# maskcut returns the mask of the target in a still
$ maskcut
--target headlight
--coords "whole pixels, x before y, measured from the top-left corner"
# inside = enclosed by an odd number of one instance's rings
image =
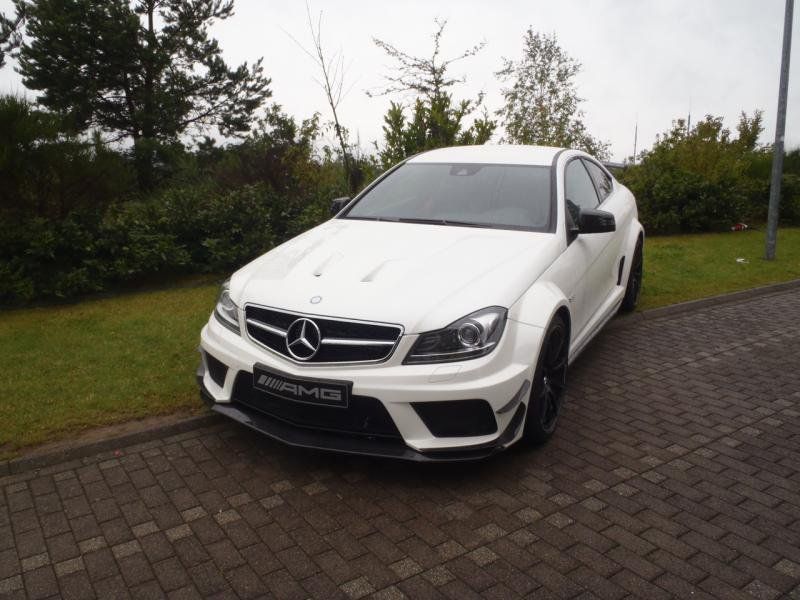
[[[229,290],[230,280],[226,280],[222,285],[219,297],[214,311],[214,315],[221,324],[240,335],[240,330],[238,312],[238,307],[231,299]]]
[[[457,361],[476,358],[490,353],[498,343],[502,335],[507,315],[506,309],[499,307],[490,307],[475,312],[442,329],[421,334],[404,360],[404,364],[436,363]]]

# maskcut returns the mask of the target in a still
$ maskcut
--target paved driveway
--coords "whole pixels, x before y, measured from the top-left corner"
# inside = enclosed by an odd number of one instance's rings
[[[800,290],[668,318],[642,321],[606,331],[576,363],[563,422],[554,440],[545,448],[512,451],[484,463],[457,466],[405,464],[290,450],[228,423],[102,455],[0,480],[0,593],[15,597],[161,597],[234,596],[426,598],[514,597],[649,598],[800,598]]]

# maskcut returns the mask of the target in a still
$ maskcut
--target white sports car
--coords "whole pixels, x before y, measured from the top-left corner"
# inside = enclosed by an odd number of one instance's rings
[[[387,171],[355,198],[333,200],[332,219],[279,246],[238,270],[223,287],[215,310],[201,334],[201,364],[197,373],[202,396],[213,410],[287,444],[342,452],[421,460],[463,460],[485,457],[522,439],[541,444],[552,435],[558,424],[569,364],[615,313],[635,307],[641,286],[643,233],[633,195],[596,160],[580,151],[535,146],[489,145],[438,149],[417,155]]]

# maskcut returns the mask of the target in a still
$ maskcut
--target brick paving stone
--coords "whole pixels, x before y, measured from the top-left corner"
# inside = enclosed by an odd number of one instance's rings
[[[265,595],[267,588],[255,572],[248,565],[244,565],[231,570],[226,574],[228,581],[239,598],[259,598]]]
[[[154,574],[151,566],[146,556],[140,552],[126,556],[117,559],[121,573],[128,587],[134,586],[154,578]]]
[[[90,580],[85,571],[77,571],[73,573],[59,578],[59,582],[61,597],[67,600],[87,600],[95,598],[95,593]]]
[[[295,451],[227,422],[99,455],[0,479],[0,596],[28,598],[156,597],[401,598],[725,598],[800,598],[800,362],[800,292],[792,291],[667,317],[638,321],[604,331],[571,368],[570,385],[560,430],[544,448],[515,450],[488,462],[423,469],[418,465]]]
[[[266,582],[269,589],[273,596],[283,599],[292,600],[296,599],[299,600],[306,598],[307,594],[300,584],[292,579],[288,572],[284,570],[279,570],[270,576]]]
[[[98,598],[120,598],[118,599],[130,598],[127,586],[122,576],[116,575],[105,579],[93,580],[93,587]]]
[[[130,589],[131,597],[135,600],[160,600],[166,598],[166,596],[156,581],[151,580],[134,586]]]
[[[20,558],[24,558],[45,553],[47,552],[45,540],[40,530],[36,529],[15,536],[17,554]]]
[[[58,592],[58,584],[52,567],[48,565],[27,572],[23,574],[24,587],[27,594],[31,599],[37,599],[46,598],[52,596]]]
[[[175,556],[164,560],[153,565],[155,575],[164,591],[169,592],[186,586],[189,582],[189,578],[188,574],[181,563]]]
[[[364,597],[374,591],[374,587],[366,577],[362,576],[350,581],[340,586],[343,592],[350,598],[354,600]]]
[[[23,581],[20,575],[10,577],[0,580],[0,594],[6,595],[19,590],[23,590]]]
[[[85,568],[82,557],[78,556],[78,557],[66,560],[55,564],[55,569],[56,575],[60,578],[84,569]]]
[[[142,537],[139,542],[143,552],[148,558],[151,563],[159,561],[175,555],[174,549],[162,532],[156,532],[149,535]]]
[[[187,574],[202,597],[207,597],[228,588],[228,584],[223,574],[211,560],[207,562],[198,564],[188,569]]]

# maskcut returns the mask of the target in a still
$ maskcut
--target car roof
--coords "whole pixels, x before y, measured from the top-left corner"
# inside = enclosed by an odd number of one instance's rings
[[[553,147],[525,145],[487,145],[462,146],[442,148],[429,151],[411,157],[407,162],[412,163],[453,163],[502,164],[551,166],[554,156],[563,149]]]

